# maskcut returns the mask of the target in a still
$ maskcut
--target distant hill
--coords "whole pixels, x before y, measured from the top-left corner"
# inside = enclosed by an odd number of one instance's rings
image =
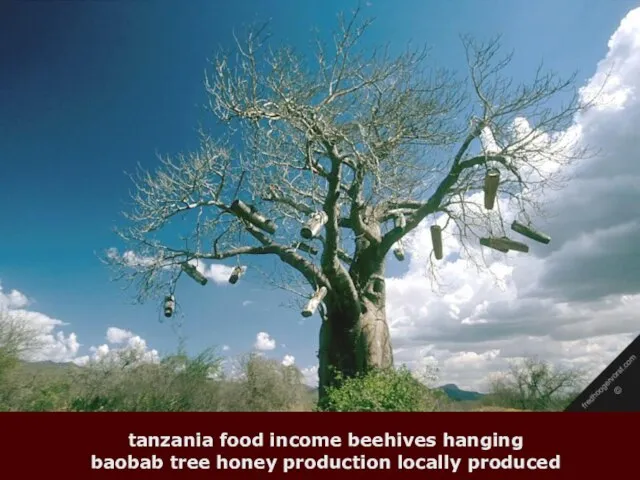
[[[460,389],[457,385],[453,384],[446,384],[438,388],[446,393],[449,398],[454,401],[473,401],[478,400],[484,397],[485,395],[481,393],[473,391],[468,391]]]
[[[41,362],[20,362],[20,367],[31,370],[67,370],[71,368],[78,368],[78,365],[72,362],[54,362],[47,360]]]
[[[22,368],[41,369],[63,369],[76,368],[77,366],[74,362],[56,362],[50,361],[28,362],[25,361],[21,362]]]
[[[34,362],[28,362],[24,361],[19,363],[19,372],[29,375],[61,375],[66,374],[80,368],[79,366],[72,362],[64,363],[60,363],[48,361]]]

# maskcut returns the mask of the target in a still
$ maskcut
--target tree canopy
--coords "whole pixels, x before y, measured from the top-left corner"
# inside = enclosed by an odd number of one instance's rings
[[[274,254],[298,272],[312,285],[337,286],[355,294],[356,287],[347,272],[357,253],[356,240],[362,238],[380,245],[381,256],[428,216],[443,215],[455,223],[458,236],[465,244],[489,231],[504,229],[501,212],[486,211],[473,193],[482,191],[487,166],[501,166],[500,196],[516,206],[515,212],[527,219],[537,212],[539,190],[558,185],[560,171],[557,167],[575,158],[577,153],[553,134],[565,130],[579,108],[575,95],[554,109],[551,99],[573,88],[573,78],[560,79],[539,69],[531,83],[516,86],[503,74],[511,55],[500,57],[499,42],[477,43],[463,37],[470,72],[466,79],[432,66],[427,48],[411,49],[397,56],[390,55],[388,47],[367,52],[357,49],[358,41],[372,23],[355,15],[341,22],[332,50],[318,41],[314,60],[299,57],[292,47],[271,50],[265,28],[252,29],[244,43],[238,40],[235,55],[220,53],[205,81],[213,116],[228,127],[225,138],[213,138],[202,131],[200,149],[174,158],[162,158],[160,169],[137,175],[133,210],[127,213],[130,225],[120,233],[146,261],[112,253],[108,259],[125,267],[136,267],[132,273],[142,279],[140,294],[147,294],[155,285],[164,289],[181,270],[165,267],[191,260],[221,260],[238,256]],[[313,213],[324,211],[328,217],[324,230],[309,250],[300,245],[300,228]],[[190,237],[163,242],[158,234],[173,218],[193,212]],[[235,199],[269,219],[272,231],[247,221],[233,209]],[[406,218],[404,229],[388,228],[388,222],[401,213]],[[474,148],[475,140],[482,140],[483,149]],[[322,251],[321,257],[308,252]]]

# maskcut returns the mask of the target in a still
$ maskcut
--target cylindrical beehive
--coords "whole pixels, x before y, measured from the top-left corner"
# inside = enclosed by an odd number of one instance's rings
[[[181,268],[186,274],[197,282],[204,286],[209,280],[200,272],[197,269],[194,265],[193,265],[186,262],[181,264]]]
[[[484,205],[486,209],[491,210],[494,208],[495,202],[500,181],[500,174],[499,170],[495,169],[490,169],[487,173],[485,177],[484,184]]]
[[[538,242],[545,244],[549,244],[551,239],[552,238],[548,235],[538,231],[526,225],[514,220],[511,226],[512,230],[526,237]]]
[[[405,259],[405,255],[403,245],[401,239],[394,244],[393,249],[393,253],[395,257],[398,261],[402,261]]]
[[[507,253],[509,249],[498,238],[480,238],[479,243],[483,246],[494,249],[503,253]]]
[[[309,301],[306,306],[301,313],[304,318],[309,317],[313,315],[317,309],[319,305],[327,294],[327,288],[323,286],[317,290]]]
[[[437,260],[442,260],[443,256],[442,228],[438,225],[431,225],[430,230],[434,255]]]
[[[249,206],[240,200],[236,200],[231,204],[230,209],[238,216],[270,234],[274,234],[276,230],[276,226],[274,222],[268,219],[264,216],[258,213],[255,208]]]
[[[237,283],[239,279],[245,272],[246,268],[245,268],[241,266],[236,266],[233,270],[229,278],[229,283],[231,284],[235,284]]]
[[[499,240],[506,249],[525,253],[529,253],[529,246],[521,242],[516,241],[511,239],[507,237],[501,237]]]
[[[276,231],[276,225],[273,221],[268,219],[263,215],[253,211],[250,221],[259,228],[266,232],[273,235]]]
[[[312,255],[317,255],[318,251],[316,248],[303,242],[300,242],[296,244],[295,248],[304,252],[308,253]]]
[[[300,233],[303,238],[307,239],[311,239],[315,237],[319,234],[321,230],[328,220],[328,215],[323,211],[319,211],[321,212],[316,212],[310,215],[310,217],[302,228]]]
[[[173,314],[175,310],[175,297],[172,295],[170,295],[165,297],[163,308],[164,308],[164,313],[165,317],[170,318]]]

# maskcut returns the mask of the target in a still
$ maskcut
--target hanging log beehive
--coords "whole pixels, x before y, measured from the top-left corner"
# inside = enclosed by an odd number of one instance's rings
[[[488,238],[480,238],[480,244],[482,245],[505,253],[510,250],[516,251],[524,253],[529,253],[529,246],[521,242],[516,241],[508,238],[509,237],[490,237]]]
[[[236,284],[238,281],[244,274],[246,270],[246,267],[242,266],[236,266],[233,270],[228,280],[230,284]]]
[[[405,259],[405,255],[403,245],[401,240],[399,240],[394,244],[393,249],[393,253],[395,257],[398,261],[402,261]]]
[[[316,237],[320,232],[323,227],[327,222],[328,218],[327,214],[323,211],[319,211],[311,214],[308,220],[302,228],[300,234],[303,238],[307,239],[311,239]]]
[[[165,317],[170,318],[173,314],[175,310],[175,298],[173,295],[170,295],[166,296],[164,301],[163,308]]]
[[[525,253],[529,253],[529,246],[521,242],[516,241],[511,239],[507,237],[501,237],[499,240],[506,249]]]
[[[442,260],[443,256],[442,228],[438,225],[432,225],[430,228],[431,237],[434,255],[437,260]]]
[[[298,242],[295,246],[295,248],[304,252],[308,253],[312,255],[317,255],[318,251],[316,248],[303,242]]]
[[[490,169],[487,173],[484,180],[484,205],[486,209],[491,210],[494,208],[495,202],[500,181],[500,171],[496,169]]]
[[[480,238],[479,242],[482,246],[494,249],[503,253],[507,253],[509,249],[505,247],[503,242],[501,242],[499,238]]]
[[[313,315],[324,298],[327,293],[327,288],[323,286],[317,290],[309,301],[306,306],[301,313],[304,318],[309,317]]]
[[[182,270],[190,277],[197,282],[204,286],[209,281],[202,273],[198,271],[196,267],[189,263],[185,262],[181,264]]]
[[[526,225],[514,220],[511,226],[512,230],[526,237],[538,242],[545,244],[549,244],[551,239],[552,238],[548,235],[538,231]]]
[[[230,208],[236,215],[268,233],[274,234],[276,230],[276,226],[274,222],[268,219],[257,211],[255,208],[246,204],[240,200],[236,200],[231,204]]]

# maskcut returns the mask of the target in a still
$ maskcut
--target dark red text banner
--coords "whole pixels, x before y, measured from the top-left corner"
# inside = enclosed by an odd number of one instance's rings
[[[59,474],[68,479],[121,478],[150,479],[179,478],[333,478],[403,478],[550,479],[610,476],[632,472],[638,460],[637,448],[633,439],[640,423],[640,413],[482,413],[417,414],[387,413],[355,414],[285,413],[210,414],[188,413],[6,413],[0,415],[2,478],[19,478]]]

